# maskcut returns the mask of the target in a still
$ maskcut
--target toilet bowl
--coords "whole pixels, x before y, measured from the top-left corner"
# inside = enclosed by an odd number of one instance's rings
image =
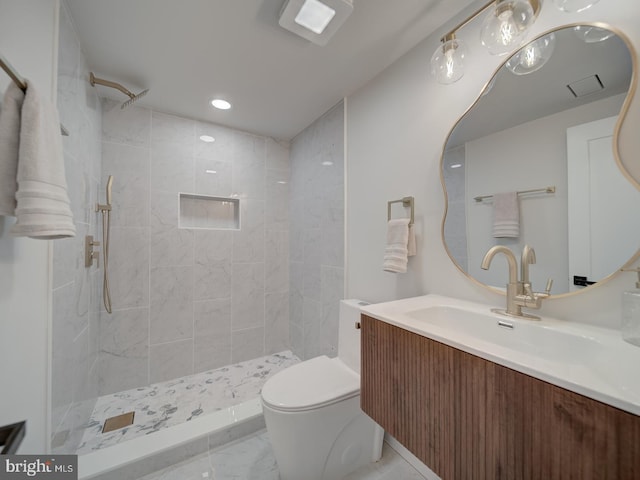
[[[361,301],[353,300],[342,300],[340,307],[340,317],[338,359],[319,356],[290,367],[271,377],[264,385],[261,395],[266,426],[280,473],[281,480],[339,480],[361,466],[380,458],[384,431],[360,409],[360,346],[359,331],[355,327],[355,322],[359,321]]]

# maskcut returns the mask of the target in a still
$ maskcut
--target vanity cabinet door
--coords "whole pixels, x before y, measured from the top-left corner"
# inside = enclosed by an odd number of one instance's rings
[[[635,480],[640,479],[640,417],[634,415],[386,323],[362,315],[362,374],[361,408],[370,416],[444,480]]]

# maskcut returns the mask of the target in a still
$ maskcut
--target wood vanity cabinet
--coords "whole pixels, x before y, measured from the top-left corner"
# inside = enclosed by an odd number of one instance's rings
[[[362,333],[361,408],[370,416],[444,480],[521,480],[640,480],[640,417],[553,385],[384,322],[362,315]]]

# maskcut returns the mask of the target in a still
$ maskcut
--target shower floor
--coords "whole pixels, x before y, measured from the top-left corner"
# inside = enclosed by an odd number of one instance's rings
[[[97,402],[77,452],[80,455],[90,453],[138,437],[189,421],[198,417],[257,398],[265,381],[271,376],[289,366],[297,363],[301,360],[289,350],[209,371],[100,397]],[[135,411],[134,423],[130,426],[107,433],[101,433],[105,419],[131,411]]]

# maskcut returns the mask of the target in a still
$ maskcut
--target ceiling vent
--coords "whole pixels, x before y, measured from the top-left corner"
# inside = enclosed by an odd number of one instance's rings
[[[604,86],[599,76],[597,75],[593,75],[591,76],[574,82],[567,85],[567,87],[576,98],[583,97],[600,91],[604,89]]]
[[[346,20],[353,10],[352,0],[287,0],[281,11],[279,22],[280,26],[318,45],[324,46]]]

